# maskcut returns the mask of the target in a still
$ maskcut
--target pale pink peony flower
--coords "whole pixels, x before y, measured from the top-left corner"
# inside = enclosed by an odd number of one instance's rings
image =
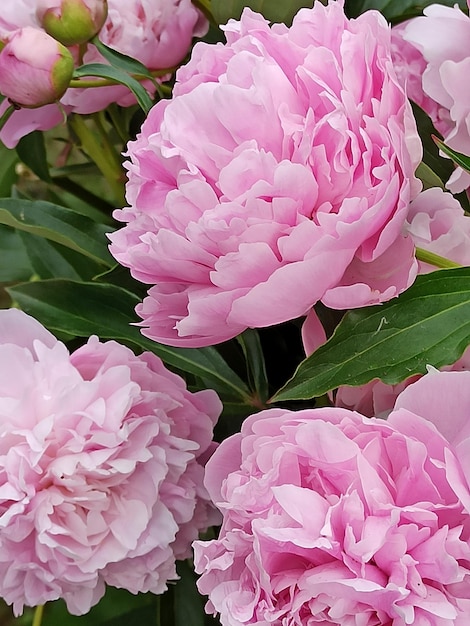
[[[116,218],[128,224],[111,236],[113,255],[140,281],[153,285],[138,311],[145,335],[163,343],[195,347],[225,341],[249,327],[265,327],[304,315],[318,299],[335,308],[355,307],[390,299],[409,286],[416,272],[411,240],[401,233],[409,204],[420,188],[413,174],[421,156],[421,147],[409,104],[393,70],[390,54],[390,31],[381,14],[369,11],[355,20],[346,20],[341,0],[299,11],[290,29],[280,23],[270,27],[263,17],[245,8],[240,23],[232,20],[225,26],[227,45],[196,44],[191,61],[178,71],[173,100],[159,102],[150,113],[136,141],[129,144],[127,197],[130,207],[116,213]]]
[[[0,93],[16,105],[29,108],[36,108],[53,103],[61,97],[67,89],[73,74],[74,64],[72,56],[68,49],[43,31],[30,27],[25,27],[15,31],[8,36],[6,43],[0,54]]]
[[[168,371],[154,354],[145,353],[137,357],[127,348],[115,342],[101,343],[95,336],[72,354],[32,317],[14,309],[0,312],[0,515],[0,594],[18,615],[25,605],[33,606],[62,597],[72,614],[84,614],[102,597],[106,583],[136,593],[141,591],[164,592],[167,580],[176,578],[175,558],[186,558],[197,533],[214,521],[214,513],[203,484],[203,464],[212,450],[212,428],[222,406],[214,391],[188,392],[182,378]]]
[[[470,89],[467,78],[470,68],[470,18],[460,10],[457,3],[453,8],[435,4],[424,8],[424,16],[414,18],[394,28],[393,35],[394,62],[399,75],[406,84],[409,97],[417,103],[431,118],[436,128],[443,136],[446,143],[457,151],[470,155]],[[454,193],[462,191],[470,186],[470,175],[457,167],[446,185]]]
[[[470,373],[434,373],[406,389],[387,421],[338,408],[321,408],[293,412],[276,408],[252,416],[243,423],[242,432],[223,442],[206,466],[205,485],[224,517],[218,539],[194,542],[196,571],[201,574],[198,584],[200,592],[209,596],[206,612],[220,613],[222,626],[282,624],[304,626],[316,624],[350,626],[465,626],[470,612],[470,449],[469,445]]]
[[[170,68],[180,63],[189,50],[193,36],[202,36],[207,32],[208,22],[189,0],[108,0],[108,16],[99,36],[101,41],[117,51],[137,59],[152,71]],[[65,111],[86,114],[102,110],[114,102],[122,106],[135,105],[135,97],[125,86],[118,85],[97,88],[77,89],[68,89],[61,101]],[[33,129],[47,130],[57,125],[63,118],[58,109],[49,109],[26,114],[22,111],[15,112],[0,133],[0,139],[9,147],[14,147],[19,139]],[[41,27],[36,12],[38,0],[3,0],[0,18],[0,39],[21,26]],[[83,57],[83,63],[107,63],[93,46],[89,45]],[[154,88],[148,80],[147,88],[153,95]]]

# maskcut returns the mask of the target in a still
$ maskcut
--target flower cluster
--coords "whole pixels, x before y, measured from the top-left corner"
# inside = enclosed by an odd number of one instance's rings
[[[469,441],[470,372],[429,374],[403,392],[387,421],[365,418],[354,412],[338,408],[315,409],[292,412],[281,409],[266,410],[245,420],[241,433],[224,441],[207,465],[205,482],[210,494],[224,517],[219,539],[194,543],[196,570],[202,574],[198,584],[200,591],[209,595],[208,612],[219,612],[223,626],[259,625],[268,623],[366,625],[376,624],[445,626],[465,623],[470,610],[470,474],[468,462]]]
[[[102,598],[108,585],[128,592],[161,594],[182,575],[174,591],[158,599],[159,610],[182,614],[177,599],[191,589],[195,574],[177,560],[192,558],[208,614],[219,614],[223,626],[467,626],[470,613],[470,359],[467,294],[470,277],[470,193],[470,177],[470,93],[464,80],[469,66],[470,17],[459,8],[431,4],[419,18],[401,14],[393,29],[379,11],[367,10],[350,20],[348,0],[316,0],[283,24],[273,23],[248,8],[221,28],[219,44],[216,25],[225,3],[202,0],[2,0],[0,35],[0,139],[9,147],[31,131],[51,129],[70,113],[68,128],[24,142],[0,164],[1,200],[0,248],[6,252],[0,278],[14,302],[69,339],[67,346],[33,318],[15,308],[0,311],[0,596],[19,617],[26,607],[38,607],[33,624],[39,626],[43,603],[63,598],[70,614],[83,615]],[[411,100],[425,111],[448,144],[463,153],[444,191],[449,163],[428,150],[432,137],[420,139]],[[300,322],[308,356],[335,333],[329,344],[292,373],[302,356]],[[352,389],[356,365],[378,378]],[[36,173],[33,201],[21,166],[14,186],[17,163]],[[178,68],[196,37],[206,34],[210,18],[212,26],[205,42],[195,43],[189,62]],[[121,149],[128,139],[125,208]],[[275,401],[303,401],[301,411],[284,404],[273,409]],[[142,112],[120,109],[137,103],[148,116],[139,130]],[[417,320],[416,293],[429,309]],[[189,594],[183,610],[195,611],[198,599]],[[433,341],[437,363],[425,363]],[[386,385],[392,364],[398,385]],[[131,327],[135,303],[140,330]],[[137,355],[127,345],[152,350]],[[343,311],[379,304],[370,311]],[[437,368],[459,354],[458,362]]]
[[[141,62],[151,71],[171,68],[182,60],[189,50],[193,36],[205,35],[208,25],[207,21],[189,0],[128,0],[107,0],[107,17],[99,33],[100,40],[108,46],[121,53],[131,56]],[[59,124],[63,119],[64,112],[84,114],[100,111],[115,102],[122,106],[128,106],[135,103],[135,97],[123,85],[113,85],[90,89],[74,88],[66,89],[68,82],[61,93],[51,92],[47,106],[42,106],[43,102],[38,100],[35,105],[42,107],[34,111],[20,110],[15,112],[5,125],[0,134],[1,142],[10,147],[15,146],[20,138],[34,130],[48,130]],[[3,0],[0,21],[0,39],[6,40],[14,33],[25,28],[40,30],[45,20],[46,28],[62,5],[84,5],[83,10],[88,9],[94,23],[101,24],[101,14],[95,5],[102,5],[104,1],[78,0]],[[45,65],[44,45],[38,45],[30,34],[22,48],[24,55],[34,49],[36,64],[31,63],[21,74],[25,81],[17,81],[17,90],[21,90],[22,86],[32,82],[34,86],[39,79],[35,67],[38,62]],[[70,48],[76,63],[107,63],[93,45],[87,46],[85,52],[75,45]],[[5,92],[0,73],[0,92],[17,102],[16,93]],[[8,58],[0,53],[0,69],[3,64],[9,69],[12,65]],[[69,18],[73,27],[78,27],[76,15],[72,13]],[[8,103],[4,102],[0,107],[0,114],[6,110]],[[147,88],[153,93],[155,87],[148,81]],[[33,101],[37,91],[30,87]],[[54,103],[60,96],[60,106]],[[91,39],[94,30],[88,30]]]
[[[183,379],[167,370],[158,358],[148,352],[137,357],[127,348],[115,342],[102,343],[95,337],[72,353],[34,319],[15,309],[0,311],[0,407],[0,594],[20,615],[24,605],[33,606],[62,597],[73,614],[83,614],[102,597],[106,584],[136,592],[143,591],[164,592],[167,581],[176,579],[175,559],[187,558],[198,532],[217,520],[203,485],[203,466],[212,450],[212,429],[222,407],[214,391],[188,392]]]
[[[265,327],[304,315],[319,300],[336,309],[358,307],[387,300],[409,287],[416,273],[413,244],[402,232],[409,205],[421,188],[413,174],[421,158],[421,145],[408,101],[392,67],[390,31],[380,13],[368,12],[351,22],[346,18],[340,0],[324,6],[317,1],[312,9],[298,11],[291,28],[278,24],[271,26],[260,16],[245,8],[240,22],[230,21],[225,27],[226,45],[196,44],[190,62],[178,71],[173,99],[161,101],[152,109],[136,141],[129,144],[127,197],[130,207],[115,214],[126,226],[112,236],[111,253],[140,281],[153,285],[138,310],[146,336],[165,344],[195,347],[222,342],[250,327]]]

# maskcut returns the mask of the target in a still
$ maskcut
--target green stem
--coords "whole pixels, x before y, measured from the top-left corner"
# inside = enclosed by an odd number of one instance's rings
[[[18,108],[13,105],[10,105],[4,112],[2,116],[0,118],[0,130],[2,129],[16,109]]]
[[[95,163],[108,182],[113,192],[115,202],[122,206],[124,203],[124,172],[119,157],[110,141],[99,117],[95,114],[92,116],[98,132],[96,133],[91,130],[81,115],[74,114],[70,116],[70,122],[72,129],[79,139],[82,148]]]
[[[44,605],[40,605],[35,608],[35,609],[32,626],[41,626],[42,619],[44,610]]]
[[[416,257],[419,261],[433,265],[438,268],[444,269],[448,269],[462,267],[461,265],[446,258],[431,252],[418,247],[416,247]]]
[[[110,86],[123,84],[111,79],[104,78],[102,79],[87,79],[79,78],[77,79],[72,79],[69,84],[69,88],[93,88]],[[177,70],[176,66],[159,70],[154,70],[151,72],[152,76],[156,78],[164,76],[168,74],[172,74]],[[131,75],[136,80],[142,82],[150,79],[144,76],[138,75]]]

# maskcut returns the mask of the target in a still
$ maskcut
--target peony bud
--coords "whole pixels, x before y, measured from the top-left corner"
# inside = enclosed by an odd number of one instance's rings
[[[36,108],[57,101],[65,92],[70,82],[74,69],[74,63],[70,51],[60,43],[41,30],[30,27],[26,27],[13,32],[8,38],[5,46],[0,53],[0,93],[9,99],[12,103],[21,107]]]
[[[85,43],[95,36],[101,29],[106,20],[108,12],[107,0],[38,0],[36,12],[37,17],[46,32],[66,46]]]

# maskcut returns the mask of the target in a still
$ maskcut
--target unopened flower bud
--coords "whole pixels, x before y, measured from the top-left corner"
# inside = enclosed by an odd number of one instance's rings
[[[43,31],[30,27],[26,27],[13,32],[8,38],[5,46],[0,53],[0,92],[14,104],[25,108],[37,108],[56,101],[64,94],[70,82],[74,69],[74,63],[71,53],[67,48]]]
[[[101,29],[106,20],[108,11],[107,0],[37,0],[36,16],[46,32],[66,46],[85,43],[94,37]]]

